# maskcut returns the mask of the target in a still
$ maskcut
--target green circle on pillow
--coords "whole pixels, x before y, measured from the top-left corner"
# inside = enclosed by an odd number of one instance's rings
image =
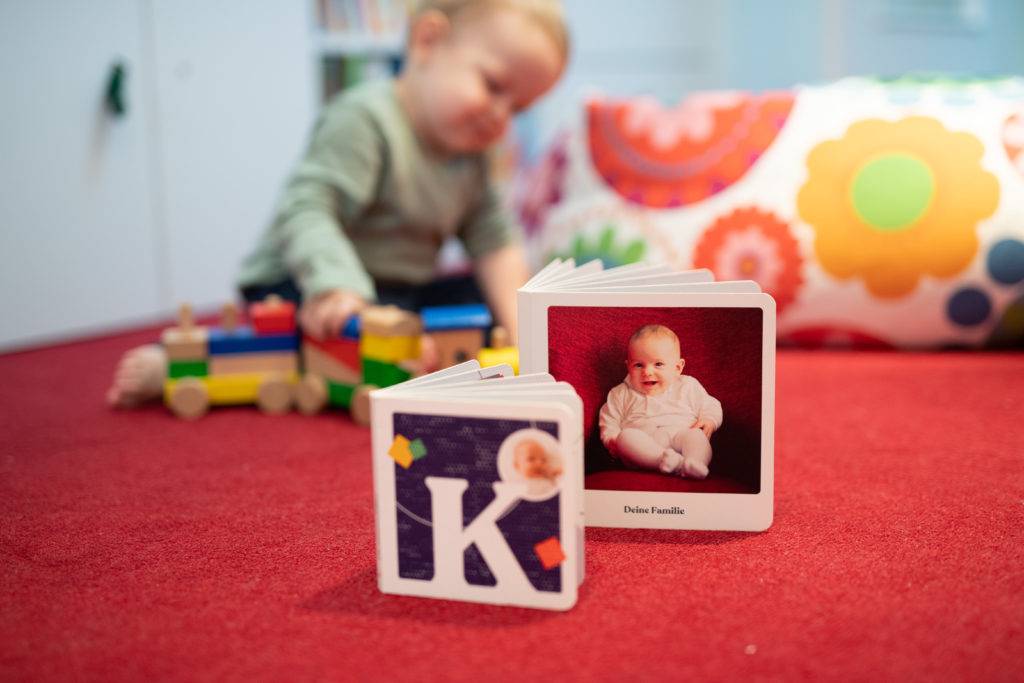
[[[927,164],[919,158],[907,154],[893,153],[878,157],[864,164],[854,176],[851,191],[853,206],[859,217],[875,229],[885,232],[894,232],[910,226],[928,209],[934,195],[935,186],[933,173]]]

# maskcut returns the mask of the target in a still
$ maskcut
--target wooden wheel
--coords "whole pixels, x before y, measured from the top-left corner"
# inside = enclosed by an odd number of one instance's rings
[[[293,394],[292,387],[287,378],[282,375],[270,375],[261,382],[258,391],[257,405],[264,413],[273,414],[281,414],[287,412],[291,407],[293,400]]]
[[[371,411],[370,392],[379,388],[375,385],[365,384],[356,387],[353,393],[350,408],[350,413],[352,418],[355,423],[361,426],[369,426],[371,418]]]
[[[326,381],[322,376],[310,373],[305,375],[295,389],[295,397],[298,410],[304,414],[311,415],[319,413],[328,402],[328,389]]]
[[[194,420],[204,415],[208,410],[210,404],[208,391],[202,381],[196,378],[184,378],[175,383],[171,391],[168,404],[176,416],[183,419]]]

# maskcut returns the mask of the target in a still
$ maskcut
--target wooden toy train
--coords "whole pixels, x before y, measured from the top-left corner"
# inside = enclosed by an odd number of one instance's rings
[[[359,316],[351,319],[338,338],[320,341],[302,334],[296,326],[294,304],[272,297],[248,307],[249,324],[240,324],[236,306],[225,305],[220,328],[197,326],[187,305],[181,307],[178,325],[164,330],[161,338],[169,363],[164,395],[165,404],[180,418],[198,419],[212,406],[254,404],[268,414],[288,412],[294,404],[302,414],[316,414],[328,405],[349,408],[356,423],[369,423],[369,391],[406,381],[421,369],[421,342],[424,334],[429,335],[436,351],[438,369],[477,357],[484,366],[507,362],[517,367],[518,353],[500,327],[491,332],[491,349],[484,346],[492,320],[486,305],[466,305],[426,308],[418,316],[391,306],[366,308]]]

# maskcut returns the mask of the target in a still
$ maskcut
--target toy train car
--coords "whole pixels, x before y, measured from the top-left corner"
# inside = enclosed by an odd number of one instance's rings
[[[369,423],[369,391],[406,381],[421,368],[422,337],[429,334],[440,368],[478,357],[484,365],[517,361],[516,349],[508,346],[499,327],[491,336],[501,347],[485,349],[485,338],[492,319],[484,305],[447,306],[424,309],[419,316],[391,306],[366,308],[359,317],[351,319],[337,339],[317,340],[300,333],[295,323],[295,306],[276,298],[249,305],[249,325],[240,324],[237,308],[225,305],[221,326],[209,328],[195,325],[189,306],[182,306],[178,325],[164,331],[161,338],[169,360],[168,375],[164,388],[164,402],[179,418],[198,419],[212,406],[254,404],[267,413],[284,413],[293,407],[306,414],[316,414],[328,405],[349,408],[355,422]]]

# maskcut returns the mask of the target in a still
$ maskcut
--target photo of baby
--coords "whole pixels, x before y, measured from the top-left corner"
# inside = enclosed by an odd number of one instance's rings
[[[509,436],[500,448],[498,459],[499,472],[502,480],[512,482],[522,482],[526,484],[525,498],[529,500],[541,500],[554,494],[558,487],[558,480],[563,471],[562,459],[558,452],[558,443],[549,435],[538,430],[523,430]]]
[[[586,490],[737,494],[756,494],[761,490],[762,456],[762,425],[764,410],[762,310],[758,308],[704,307],[550,306],[547,311],[547,371],[557,380],[571,384],[583,402],[584,480]]]
[[[684,373],[685,364],[677,334],[663,324],[645,324],[634,332],[628,340],[625,363],[627,374],[624,380],[610,390],[599,414],[600,439],[611,455],[621,460],[627,467],[659,471],[668,475],[704,479],[708,476],[712,455],[711,434],[722,425],[723,415],[721,403],[707,392],[697,379]]]

